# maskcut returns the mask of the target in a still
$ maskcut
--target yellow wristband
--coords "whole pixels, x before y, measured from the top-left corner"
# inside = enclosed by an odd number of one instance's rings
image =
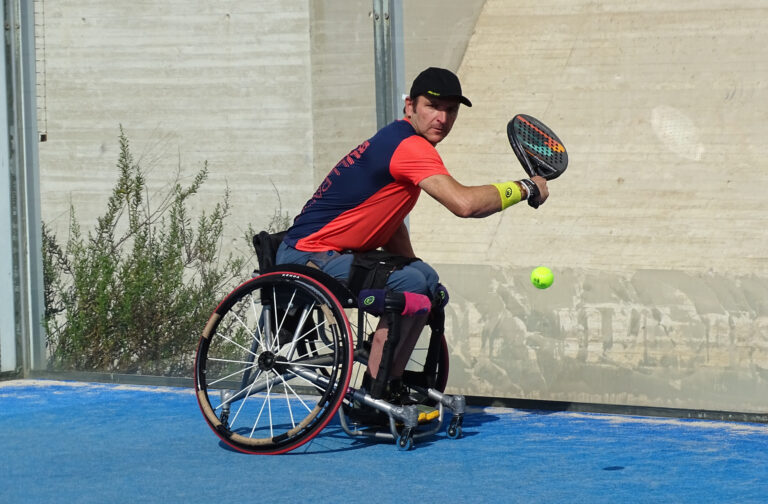
[[[501,198],[501,211],[521,201],[522,199],[522,195],[519,187],[516,182],[510,181],[511,182],[497,183],[493,184],[497,189]]]

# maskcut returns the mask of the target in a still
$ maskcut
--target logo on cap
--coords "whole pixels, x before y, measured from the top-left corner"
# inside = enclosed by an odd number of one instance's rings
[[[458,98],[459,102],[471,108],[472,104],[468,99],[462,95],[461,85],[457,76],[449,70],[435,67],[430,67],[420,73],[414,80],[411,88],[410,97],[413,99],[422,94],[442,98]]]

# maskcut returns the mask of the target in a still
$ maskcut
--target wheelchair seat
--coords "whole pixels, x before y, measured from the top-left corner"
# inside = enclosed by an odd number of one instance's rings
[[[284,238],[286,231],[271,234],[266,231],[262,231],[252,237],[252,242],[256,253],[259,266],[258,271],[275,266],[277,251]]]
[[[252,239],[258,262],[258,268],[254,273],[263,274],[278,271],[284,271],[293,272],[308,276],[316,280],[328,288],[341,303],[344,308],[357,308],[357,303],[355,297],[345,284],[322,271],[316,268],[305,265],[293,264],[277,264],[276,259],[277,251],[285,235],[285,231],[271,234],[265,231],[255,234]]]

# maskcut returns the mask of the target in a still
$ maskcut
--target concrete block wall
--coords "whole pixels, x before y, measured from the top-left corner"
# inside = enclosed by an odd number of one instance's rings
[[[765,274],[768,270],[766,235],[757,224],[764,217],[766,172],[759,148],[766,123],[766,68],[757,62],[765,61],[766,5],[754,1],[730,10],[721,1],[657,3],[651,8],[624,2],[511,2],[487,1],[459,71],[468,94],[475,102],[473,109],[463,109],[451,136],[439,148],[456,177],[467,183],[513,178],[523,174],[505,139],[505,124],[514,113],[527,112],[552,124],[569,149],[572,164],[567,174],[552,184],[553,199],[540,211],[520,209],[478,222],[441,222],[432,206],[414,219],[436,229],[417,235],[429,247],[429,234],[440,237],[457,225],[460,239],[446,245],[441,237],[432,248],[447,262],[464,262],[467,247],[474,247],[476,261],[505,264],[509,249],[517,256],[534,257],[558,266],[582,266],[614,271],[656,268]]]
[[[207,160],[210,174],[200,196],[192,203],[195,211],[221,200],[227,187],[231,189],[232,217],[227,239],[239,253],[249,253],[248,246],[240,237],[248,223],[262,228],[280,205],[293,211],[315,187],[306,173],[312,162],[312,107],[309,4],[304,0],[249,2],[195,0],[170,2],[45,2],[45,32],[46,109],[48,141],[40,144],[42,198],[44,218],[62,237],[66,237],[70,201],[86,230],[104,210],[107,197],[117,177],[118,135],[121,124],[133,146],[134,155],[146,171],[152,193],[165,190],[180,170],[181,181],[186,183]]]

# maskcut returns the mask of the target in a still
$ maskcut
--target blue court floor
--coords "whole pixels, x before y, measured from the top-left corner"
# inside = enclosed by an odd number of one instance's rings
[[[463,439],[449,440],[443,432],[418,443],[413,451],[399,452],[393,445],[354,440],[343,434],[336,419],[315,439],[295,452],[278,456],[254,456],[232,451],[220,443],[204,422],[191,389],[36,380],[0,381],[0,503],[147,503],[342,502],[346,503],[433,502],[615,503],[684,502],[768,503],[768,425],[491,408],[471,408],[465,419]]]

